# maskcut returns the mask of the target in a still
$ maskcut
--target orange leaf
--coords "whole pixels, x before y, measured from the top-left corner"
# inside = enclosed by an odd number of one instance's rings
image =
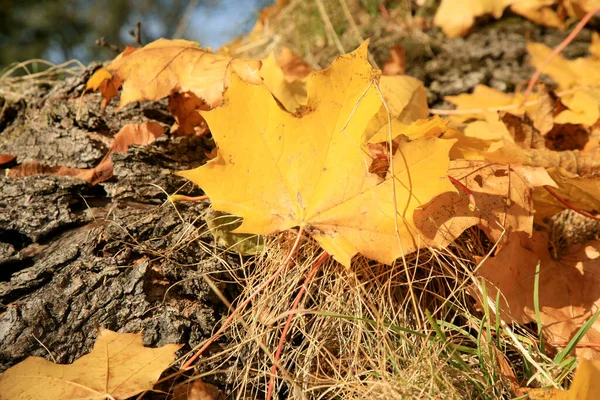
[[[446,193],[437,197],[426,206],[415,213],[415,224],[430,242],[447,244],[452,242],[466,229],[477,224],[494,242],[502,237],[504,230],[525,232],[530,235],[533,230],[533,218],[534,214],[533,193],[534,188],[546,185],[556,186],[543,168],[535,168],[516,165],[491,164],[483,161],[454,160],[450,163],[449,174],[467,188],[474,197],[477,210],[472,210],[467,194]]]
[[[506,243],[495,256],[486,259],[478,270],[478,274],[488,281],[488,293],[491,299],[496,298],[497,289],[501,292],[500,310],[504,319],[521,323],[527,323],[536,321],[533,299],[534,284],[537,264],[540,263],[539,286],[539,300],[542,328],[545,337],[556,346],[565,346],[582,325],[600,308],[600,240],[592,241],[582,245],[573,246],[566,254],[556,259],[549,253],[547,233],[534,232],[532,237],[523,232],[510,233]],[[591,343],[600,344],[600,320],[596,322],[579,343]],[[600,358],[597,348],[577,348],[577,356]]]
[[[260,61],[235,59],[214,54],[201,48],[197,43],[191,41],[159,39],[126,56],[119,57],[109,64],[106,68],[114,80],[123,81],[120,108],[131,102],[146,100],[156,101],[170,95],[172,91],[191,92],[204,101],[211,107],[217,106],[221,103],[223,90],[228,86],[230,73],[234,71],[243,79],[250,83],[260,84],[261,80],[258,72],[260,68]],[[97,88],[103,82],[111,78],[104,72],[98,72],[99,76],[93,76],[88,86]]]

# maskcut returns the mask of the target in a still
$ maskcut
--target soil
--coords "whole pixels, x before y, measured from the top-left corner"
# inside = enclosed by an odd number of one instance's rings
[[[144,345],[159,346],[169,343],[185,344],[179,356],[208,338],[227,313],[227,309],[210,288],[203,277],[210,274],[217,283],[228,276],[214,257],[215,248],[212,237],[203,228],[207,203],[166,203],[166,193],[200,195],[201,191],[172,173],[201,165],[214,144],[206,137],[176,137],[165,135],[151,145],[131,148],[126,154],[113,154],[114,177],[94,187],[71,177],[35,176],[16,179],[0,176],[0,372],[31,355],[68,363],[91,350],[99,327],[124,332],[143,332]],[[83,97],[80,116],[76,118],[85,82],[100,65],[93,64],[82,74],[54,85],[35,85],[0,100],[0,154],[15,154],[17,163],[34,161],[46,164],[83,168],[94,167],[107,152],[109,140],[125,123],[157,121],[167,126],[173,123],[165,102],[133,104],[117,112],[115,102],[101,116],[99,94],[88,94]],[[430,40],[426,43],[413,39],[407,44],[408,74],[424,80],[432,107],[446,107],[443,96],[469,92],[479,83],[510,92],[528,80],[534,70],[526,61],[526,36],[554,47],[567,35],[515,18],[509,18],[479,29],[467,38]],[[564,52],[569,58],[586,55],[591,33],[584,31]],[[239,289],[231,284],[220,283],[220,288],[232,301]],[[238,256],[223,254],[233,266],[240,262]]]

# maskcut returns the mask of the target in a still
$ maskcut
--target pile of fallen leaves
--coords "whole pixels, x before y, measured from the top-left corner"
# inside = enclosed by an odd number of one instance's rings
[[[169,131],[178,135],[212,135],[217,145],[208,163],[196,169],[179,173],[203,189],[215,210],[243,218],[235,233],[266,235],[292,230],[297,242],[306,234],[336,261],[352,272],[358,255],[400,269],[412,253],[454,247],[463,233],[476,226],[491,245],[488,253],[475,258],[473,297],[481,307],[491,307],[498,325],[537,323],[541,339],[559,362],[570,352],[583,359],[600,359],[600,322],[596,322],[600,297],[600,241],[594,240],[555,250],[546,229],[551,218],[568,209],[596,220],[600,207],[600,36],[594,36],[588,57],[569,61],[557,55],[543,70],[558,84],[554,91],[539,85],[533,94],[505,93],[481,85],[472,93],[446,98],[457,108],[442,119],[442,111],[428,109],[425,86],[416,79],[402,75],[383,75],[368,63],[367,42],[353,52],[339,57],[328,69],[316,71],[288,50],[261,60],[236,59],[211,52],[190,41],[161,39],[139,49],[130,48],[92,76],[87,88],[101,91],[103,107],[120,92],[120,108],[134,101],[157,101],[168,97],[168,107],[177,122]],[[97,349],[86,360],[102,373],[87,381],[74,365],[57,367],[40,360],[27,360],[2,375],[0,386],[3,393],[33,390],[17,382],[25,376],[37,375],[46,387],[59,380],[56,392],[63,397],[77,393],[122,398],[150,388],[158,376],[140,377],[144,384],[133,382],[141,372],[114,372],[132,378],[125,382],[112,382],[111,348],[99,341],[96,348],[107,347],[101,355]],[[578,16],[592,8],[580,2],[561,2],[564,12],[551,7],[553,2],[535,3],[493,2],[458,21],[452,12],[452,0],[443,1],[435,21],[450,35],[464,34],[476,16],[489,13],[498,17],[506,7],[533,19],[552,14],[551,26],[561,26],[566,15]],[[13,177],[42,173],[71,175],[94,184],[111,176],[110,153],[94,170],[74,170],[59,166],[19,165],[8,173]],[[126,151],[129,144],[147,144],[165,131],[159,123],[126,126],[116,137],[110,151]],[[528,46],[533,65],[540,68],[553,49],[532,42]],[[166,364],[154,367],[159,370],[171,362],[176,347],[172,347]],[[120,358],[141,360],[141,355],[120,354]],[[102,363],[89,360],[102,356]],[[599,368],[594,362],[585,369]]]

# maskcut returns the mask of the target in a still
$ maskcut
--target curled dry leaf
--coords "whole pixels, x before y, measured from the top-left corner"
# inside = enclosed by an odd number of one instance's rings
[[[12,154],[0,154],[0,166],[10,163],[16,158],[16,156]]]
[[[226,93],[224,106],[203,113],[218,145],[218,157],[203,166],[180,174],[198,184],[210,198],[215,209],[243,217],[243,224],[233,232],[267,234],[302,226],[327,251],[344,265],[350,266],[351,257],[358,253],[385,263],[391,263],[400,255],[416,249],[419,241],[412,220],[414,210],[441,193],[455,190],[447,179],[448,153],[455,141],[427,138],[402,144],[393,159],[393,179],[383,180],[367,171],[370,161],[361,139],[369,122],[382,106],[381,98],[372,82],[379,76],[367,62],[366,42],[355,52],[339,57],[329,69],[312,74],[308,81],[307,107],[301,114],[293,115],[281,110],[265,86],[250,85],[234,77]],[[246,105],[250,99],[262,107],[250,108]]]
[[[565,346],[573,336],[600,307],[600,240],[592,241],[585,244],[574,246],[556,260],[548,251],[549,244],[547,234],[535,231],[531,237],[525,232],[514,232],[509,235],[506,243],[494,256],[484,260],[478,259],[482,264],[477,273],[488,282],[487,287],[489,297],[495,300],[497,291],[501,292],[500,309],[504,320],[527,323],[536,321],[533,298],[536,267],[539,262],[539,303],[543,335],[554,346]],[[600,320],[596,322],[579,343],[600,343]],[[600,358],[598,351],[591,348],[577,348],[577,355],[586,358]]]
[[[12,178],[20,178],[28,176],[37,175],[69,176],[86,181],[92,185],[105,181],[112,177],[113,167],[112,161],[110,156],[111,152],[127,152],[130,145],[146,145],[155,141],[157,137],[163,134],[164,128],[158,122],[150,122],[139,124],[128,124],[121,129],[114,138],[110,150],[96,167],[88,169],[72,168],[64,166],[48,166],[35,162],[22,164],[14,168],[10,169],[7,175]]]
[[[429,242],[444,245],[451,243],[467,228],[477,225],[494,241],[500,240],[506,231],[521,231],[531,235],[533,228],[534,205],[533,200],[533,190],[544,185],[556,186],[544,168],[535,168],[518,165],[495,164],[482,161],[455,160],[450,162],[449,174],[467,188],[475,199],[476,207],[474,211],[465,193],[444,193],[435,198],[425,206],[415,212],[415,224]]]
[[[141,334],[116,333],[102,328],[99,334],[92,352],[83,356],[71,364],[55,364],[40,357],[31,357],[5,371],[0,377],[0,399],[20,400],[33,399],[44,400],[90,398],[102,399],[106,398],[125,399],[152,388],[164,370],[173,362],[175,353],[182,345],[170,344],[154,349],[144,347]]]
[[[195,379],[195,380],[184,385],[175,388],[172,400],[225,400],[224,394],[215,386],[211,384],[205,383],[200,379]]]

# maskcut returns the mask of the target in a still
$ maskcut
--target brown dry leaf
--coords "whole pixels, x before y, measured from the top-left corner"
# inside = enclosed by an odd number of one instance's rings
[[[520,390],[527,394],[528,398],[532,400],[596,400],[600,391],[600,362],[596,360],[587,360],[583,359],[579,361],[572,383],[567,391],[550,388],[538,388],[534,389],[524,388]]]
[[[446,36],[453,37],[464,36],[469,30],[474,23],[476,17],[490,14],[497,19],[501,17],[505,8],[516,0],[442,0],[434,18],[434,25],[441,27]]]
[[[338,261],[349,268],[353,255],[358,254],[389,264],[402,254],[409,253],[418,247],[419,239],[412,222],[413,211],[441,193],[455,190],[447,179],[448,153],[454,141],[426,138],[401,144],[393,160],[394,170],[389,173],[395,177],[383,181],[377,176],[368,172],[369,158],[361,140],[371,118],[381,109],[382,102],[374,83],[379,75],[367,62],[367,42],[357,50],[338,58],[329,69],[311,74],[307,84],[308,89],[307,108],[300,114],[294,116],[281,109],[264,86],[250,85],[235,77],[225,94],[224,106],[203,113],[218,144],[218,157],[203,166],[180,174],[198,184],[210,198],[215,209],[243,217],[243,224],[234,232],[268,234],[300,226]],[[247,107],[249,99],[262,107]]]
[[[560,89],[568,89],[577,86],[593,87],[600,85],[600,60],[594,57],[580,58],[573,60],[568,60],[560,55],[556,55],[552,60],[544,69],[544,73],[550,75],[558,85]],[[527,49],[530,55],[530,62],[538,69],[553,50],[544,44],[530,42],[527,45]]]
[[[7,175],[12,178],[20,178],[28,176],[37,175],[69,176],[86,181],[92,185],[95,185],[112,177],[113,167],[112,161],[110,156],[111,152],[127,152],[130,145],[146,145],[155,141],[157,137],[164,133],[164,128],[158,122],[150,122],[139,124],[128,124],[121,129],[114,138],[110,149],[108,153],[96,167],[88,169],[84,169],[61,166],[48,166],[34,162],[21,164],[9,170]]]
[[[205,383],[200,379],[198,379],[181,386],[176,387],[173,394],[172,400],[225,400],[225,396],[219,389],[219,388],[211,384]]]
[[[172,134],[187,135],[191,134],[200,135],[204,134],[208,132],[208,127],[204,118],[200,115],[199,110],[208,110],[209,108],[206,103],[191,92],[182,93],[176,92],[169,95],[169,103],[167,108],[171,113],[175,119],[176,123],[172,126],[170,130]]]
[[[164,133],[164,128],[157,122],[146,122],[148,123],[136,124],[126,124],[115,136],[110,150],[117,152],[127,152],[130,145],[147,145],[152,143],[160,136]]]
[[[31,357],[5,371],[0,377],[0,399],[20,400],[33,399],[41,400],[70,399],[103,399],[109,397],[116,399],[126,399],[143,391],[151,389],[162,373],[173,361],[175,353],[182,345],[171,344],[155,349],[143,347],[141,334],[116,333],[102,328],[99,334],[92,352],[83,356],[70,365],[55,364],[40,357]]]
[[[600,303],[600,240],[592,241],[582,245],[573,246],[565,255],[556,260],[548,252],[548,238],[546,233],[534,232],[530,238],[526,232],[513,232],[508,236],[508,240],[495,256],[484,260],[477,273],[488,282],[487,288],[490,298],[496,298],[497,290],[501,292],[500,312],[504,320],[527,323],[536,321],[533,299],[536,266],[540,263],[539,286],[539,301],[543,335],[555,347],[564,347],[579,329],[598,311]],[[600,344],[600,321],[597,321],[579,343],[591,343]],[[577,356],[585,358],[600,358],[598,351],[590,348],[577,348]]]
[[[405,50],[404,46],[400,45],[395,45],[390,48],[390,57],[385,63],[382,72],[383,75],[404,75],[406,67],[406,57]]]
[[[197,97],[203,100],[211,107],[215,107],[221,104],[223,90],[227,88],[232,70],[245,81],[256,84],[262,84],[259,72],[261,61],[238,59],[217,55],[201,48],[197,43],[184,40],[175,40],[159,39],[124,57],[119,57],[110,63],[106,68],[113,79],[123,83],[120,104],[120,108],[132,102],[146,100],[155,101],[169,96],[173,91],[194,93]],[[103,81],[93,76],[94,87],[98,87]],[[108,79],[104,72],[104,78]]]
[[[217,386],[203,382],[199,379],[196,380],[182,387],[178,388],[180,391],[176,390],[174,395],[174,399],[183,400],[225,400],[225,395],[221,392]],[[177,397],[178,393],[181,394]]]
[[[414,220],[417,227],[431,243],[442,243],[446,245],[452,242],[467,228],[477,225],[493,240],[497,241],[504,235],[504,231],[521,231],[531,235],[533,228],[533,216],[535,211],[533,201],[533,189],[544,185],[555,186],[554,182],[543,168],[534,168],[517,165],[492,164],[481,161],[453,160],[450,164],[448,172],[471,192],[475,200],[477,209],[473,210],[465,193],[445,193],[437,197],[425,206],[415,212]]]
[[[279,51],[278,55],[276,58],[277,64],[281,69],[286,79],[291,82],[292,81],[304,79],[308,77],[314,70],[307,62],[292,52],[292,50],[287,47],[282,47]]]
[[[500,112],[500,119],[507,129],[513,140],[513,143],[522,148],[527,149],[541,149],[545,148],[545,139],[535,127],[532,121],[526,113],[522,118],[509,113],[504,113]]]
[[[15,155],[11,154],[0,154],[0,166],[7,164],[13,161],[16,157]]]

